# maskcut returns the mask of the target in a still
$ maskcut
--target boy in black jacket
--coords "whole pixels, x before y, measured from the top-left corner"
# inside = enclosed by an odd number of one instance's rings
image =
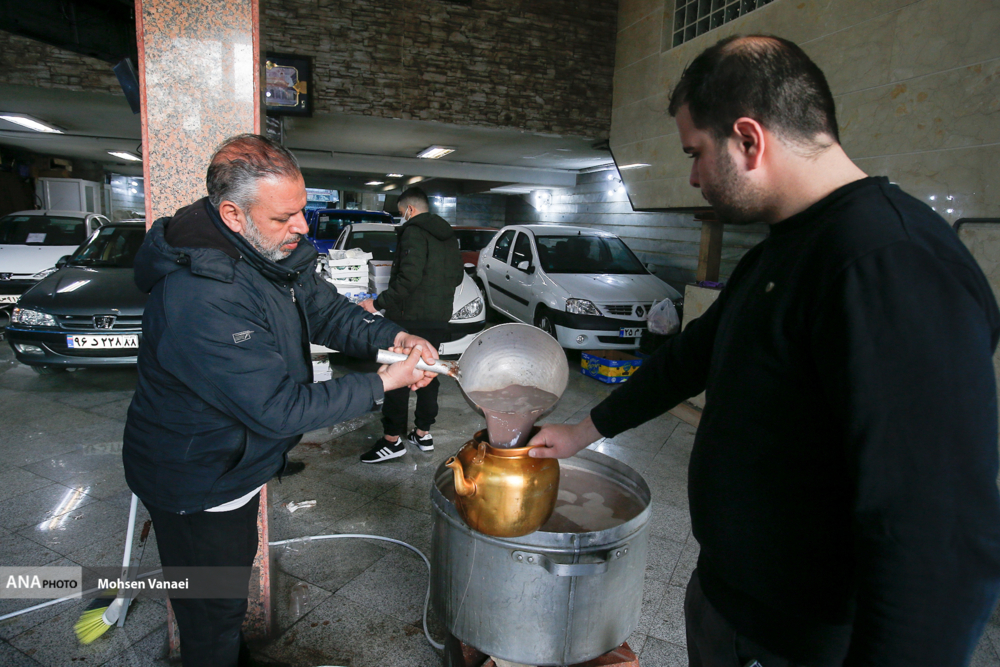
[[[397,229],[398,240],[387,289],[374,300],[363,301],[360,305],[371,313],[384,308],[386,318],[438,346],[443,342],[452,313],[455,288],[464,280],[459,242],[447,220],[429,212],[429,200],[422,189],[413,186],[400,195],[397,205],[404,222]],[[406,447],[401,437],[406,433],[409,393],[406,387],[387,393],[382,407],[384,436],[359,459],[365,463],[376,464],[404,456]],[[405,438],[424,452],[433,451],[433,440],[430,429],[438,413],[437,396],[440,382],[436,378],[418,391],[413,430]]]

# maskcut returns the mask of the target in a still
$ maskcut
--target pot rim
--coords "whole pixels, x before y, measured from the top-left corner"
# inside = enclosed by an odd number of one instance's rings
[[[644,479],[629,466],[611,457],[596,451],[585,449],[574,456],[560,461],[562,467],[581,468],[589,472],[601,473],[609,469],[616,473],[613,479],[638,496],[645,504],[644,509],[633,518],[617,526],[599,531],[576,533],[557,533],[537,531],[518,537],[494,537],[472,530],[460,516],[454,504],[445,497],[438,484],[452,482],[453,472],[442,463],[435,473],[431,490],[432,504],[437,512],[456,527],[471,534],[476,539],[510,548],[529,546],[536,549],[552,549],[557,553],[566,551],[567,547],[577,550],[585,548],[606,548],[625,540],[645,527],[651,514],[652,503],[650,490]]]

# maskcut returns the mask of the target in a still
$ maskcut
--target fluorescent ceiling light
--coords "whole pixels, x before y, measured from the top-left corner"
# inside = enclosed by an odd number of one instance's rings
[[[61,134],[65,132],[62,129],[33,117],[25,114],[20,114],[0,112],[0,119],[7,121],[37,132]]]
[[[418,183],[424,180],[424,178],[420,176],[416,176],[411,178],[407,181],[407,185],[411,185],[417,183]]]
[[[110,151],[110,150],[106,152],[111,155],[127,161],[136,161],[141,162],[142,158],[135,155],[131,153],[123,151]]]
[[[385,175],[390,178],[401,178],[405,175],[397,173],[396,173],[389,173]]]
[[[633,169],[636,168],[649,167],[651,164],[643,163],[632,163],[634,164],[623,165],[618,167],[619,170]]]
[[[365,184],[365,185],[370,186],[375,186],[384,184],[384,181],[373,180],[366,183]]]
[[[421,151],[417,156],[418,158],[437,159],[452,153],[456,149],[439,146],[431,146]]]

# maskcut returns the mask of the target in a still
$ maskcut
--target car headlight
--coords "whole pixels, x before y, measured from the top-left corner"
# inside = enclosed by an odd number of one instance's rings
[[[39,281],[50,275],[58,270],[56,267],[51,267],[43,270],[35,274],[30,277],[31,280]]]
[[[481,297],[477,297],[454,313],[453,314],[451,319],[456,320],[471,319],[476,317],[482,313],[483,309],[483,301]]]
[[[575,314],[601,316],[601,313],[591,301],[584,299],[569,298],[567,299],[565,308],[566,312]]]
[[[33,310],[14,307],[11,317],[11,322],[17,324],[22,324],[30,326],[45,326],[56,327],[57,323],[54,317],[48,314]]]

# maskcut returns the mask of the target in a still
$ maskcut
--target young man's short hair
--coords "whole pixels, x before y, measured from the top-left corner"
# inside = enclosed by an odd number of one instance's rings
[[[420,210],[429,211],[429,201],[425,192],[420,187],[410,187],[401,194],[396,205],[404,208],[411,205]]]
[[[688,65],[671,94],[669,113],[675,117],[682,106],[687,105],[695,127],[708,131],[720,140],[731,135],[735,121],[743,116],[751,118],[790,143],[808,146],[816,144],[818,135],[825,134],[839,143],[835,104],[824,74],[799,46],[787,40],[772,36],[753,35],[727,37],[704,51]]]

